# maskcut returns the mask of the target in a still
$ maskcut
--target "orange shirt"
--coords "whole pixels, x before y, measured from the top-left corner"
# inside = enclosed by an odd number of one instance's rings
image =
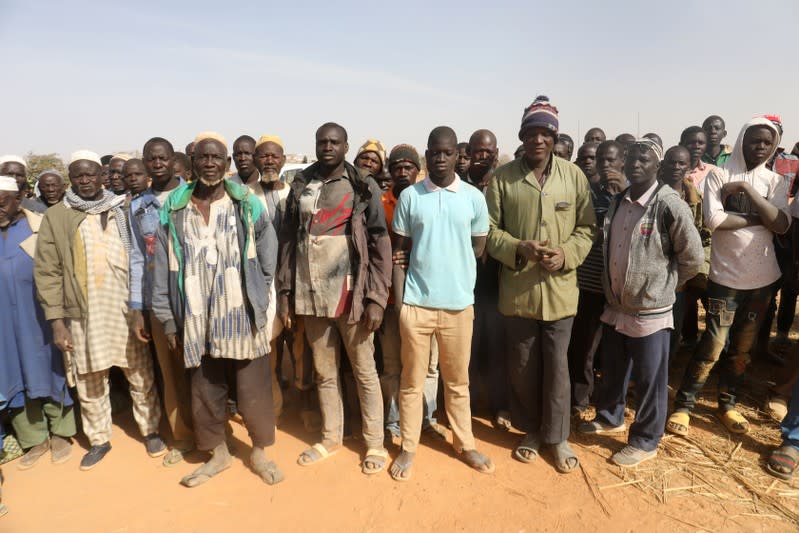
[[[393,188],[390,189],[382,194],[382,202],[385,214],[387,225],[393,248],[395,242],[396,236],[393,230],[393,218],[395,209],[398,201],[393,192]],[[388,304],[394,304],[395,302],[393,290],[389,290]]]

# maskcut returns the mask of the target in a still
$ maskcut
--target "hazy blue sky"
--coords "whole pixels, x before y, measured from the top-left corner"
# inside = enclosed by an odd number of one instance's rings
[[[613,136],[626,130],[635,134],[640,111],[640,134],[655,130],[673,145],[683,127],[700,123],[708,114],[720,114],[727,120],[728,142],[733,142],[742,123],[755,114],[780,113],[786,126],[785,146],[799,141],[799,70],[796,66],[798,0],[762,1],[578,2],[441,2],[408,0],[400,2],[205,2],[0,1],[0,67],[4,76],[0,96],[0,153],[57,152],[65,156],[75,149],[88,148],[103,153],[139,148],[151,136],[165,136],[181,149],[200,130],[218,130],[231,142],[239,135],[280,134],[289,152],[313,152],[313,132],[324,121],[338,121],[349,130],[351,155],[368,136],[381,139],[388,148],[403,141],[423,148],[430,128],[450,124],[465,141],[476,128],[490,128],[497,134],[502,152],[512,152],[518,144],[517,133],[522,111],[538,93],[547,94],[560,110],[561,130],[574,136],[597,124]]]

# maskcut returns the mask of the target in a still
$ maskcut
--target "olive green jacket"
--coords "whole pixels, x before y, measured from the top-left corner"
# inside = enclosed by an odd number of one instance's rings
[[[66,207],[62,201],[47,210],[40,226],[34,261],[34,278],[38,296],[47,320],[70,318],[77,319],[86,315],[86,286],[87,278],[83,243],[78,230],[79,225],[86,217],[86,213]]]
[[[589,182],[578,166],[554,156],[551,160],[551,171],[542,189],[523,158],[511,162],[496,170],[486,193],[490,223],[487,245],[488,253],[502,264],[498,308],[503,315],[550,321],[576,315],[579,292],[577,284],[576,269],[584,260],[591,248],[596,230],[596,220],[591,198]],[[549,247],[559,247],[564,251],[565,261],[562,270],[550,273],[536,262],[526,262],[515,253],[520,240],[549,240]]]

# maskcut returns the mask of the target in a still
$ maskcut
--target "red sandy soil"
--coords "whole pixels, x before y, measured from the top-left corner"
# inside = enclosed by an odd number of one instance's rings
[[[557,473],[547,451],[532,465],[521,464],[511,458],[511,451],[520,435],[494,430],[484,418],[473,419],[479,447],[493,458],[497,468],[494,475],[477,474],[459,461],[448,444],[424,437],[410,482],[395,483],[386,471],[369,478],[361,473],[359,465],[364,449],[362,440],[348,440],[345,449],[318,465],[303,468],[296,463],[297,456],[317,437],[302,428],[295,405],[288,404],[274,445],[268,452],[284,470],[286,480],[274,488],[265,484],[246,467],[249,443],[245,427],[232,421],[235,460],[232,467],[202,486],[188,490],[177,482],[204,460],[202,454],[189,455],[189,461],[168,469],[147,456],[129,412],[116,416],[112,450],[101,464],[87,473],[77,469],[87,443],[82,439],[68,462],[54,467],[46,456],[32,470],[18,471],[16,461],[4,466],[3,500],[11,512],[0,519],[0,533],[50,532],[227,531],[311,531],[315,532],[454,531],[504,532],[559,531],[794,531],[798,524],[726,475],[724,467],[706,467],[705,484],[677,469],[684,458],[664,451],[638,471],[624,472],[607,460],[622,445],[623,437],[587,438],[573,433],[571,441],[581,460],[582,469],[567,475]],[[690,436],[716,448],[727,446],[732,467],[748,469],[746,475],[795,513],[799,510],[799,481],[773,483],[762,467],[766,452],[778,442],[778,425],[755,411],[765,390],[764,379],[752,378],[750,393],[742,401],[754,426],[751,434],[739,439],[729,435],[712,415],[710,403],[699,407]],[[673,371],[672,384],[683,374],[681,370]],[[396,444],[389,447],[393,458],[399,452]],[[704,397],[714,397],[709,385]],[[774,370],[763,365],[762,374]]]

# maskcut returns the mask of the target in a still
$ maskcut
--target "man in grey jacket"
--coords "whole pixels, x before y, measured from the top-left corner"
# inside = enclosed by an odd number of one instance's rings
[[[250,467],[267,484],[276,484],[284,478],[275,463],[267,458],[264,448],[273,444],[275,439],[275,420],[268,355],[270,337],[266,325],[269,289],[276,266],[277,238],[262,205],[247,188],[223,179],[230,163],[224,138],[212,132],[205,132],[196,137],[193,163],[194,181],[175,190],[163,204],[160,214],[152,304],[154,314],[161,322],[171,350],[182,353],[183,361],[190,374],[194,431],[197,448],[212,453],[211,459],[181,481],[187,487],[197,486],[231,466],[232,460],[224,438],[227,419],[228,376],[234,376],[239,410],[252,441]]]
[[[578,426],[580,432],[598,434],[620,433],[625,431],[624,416],[626,391],[631,375],[635,383],[638,406],[635,422],[631,425],[627,446],[612,456],[612,461],[623,467],[634,466],[654,457],[664,431],[668,406],[668,368],[670,332],[673,327],[672,307],[675,301],[675,290],[696,274],[704,259],[702,245],[691,211],[673,188],[657,182],[657,176],[663,152],[658,144],[648,139],[642,139],[629,146],[625,164],[625,173],[631,186],[613,199],[605,219],[603,252],[605,264],[602,281],[607,302],[603,315],[602,370],[603,380],[598,393],[596,419]]]

